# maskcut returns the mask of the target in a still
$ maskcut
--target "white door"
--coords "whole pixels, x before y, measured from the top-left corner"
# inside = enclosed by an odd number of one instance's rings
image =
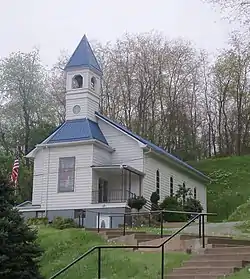
[[[110,228],[110,216],[104,215],[100,215],[99,228]],[[98,229],[98,216],[96,216],[96,226]]]

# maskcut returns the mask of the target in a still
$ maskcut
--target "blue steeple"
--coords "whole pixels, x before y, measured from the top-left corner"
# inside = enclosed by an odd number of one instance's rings
[[[102,71],[90,45],[87,39],[86,35],[84,35],[77,47],[64,69],[66,71],[73,68],[80,67],[88,68],[94,71],[98,71],[98,74],[102,73]]]

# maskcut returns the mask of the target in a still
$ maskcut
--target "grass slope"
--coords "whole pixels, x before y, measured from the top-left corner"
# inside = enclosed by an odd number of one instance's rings
[[[213,180],[209,186],[208,184],[208,212],[216,212],[217,216],[210,217],[209,221],[220,221],[227,220],[228,218],[234,211],[238,206],[246,202],[250,194],[250,156],[242,156],[238,157],[231,157],[211,159],[193,163],[191,163],[194,167],[208,175]]]
[[[92,247],[98,245],[106,243],[98,235],[92,234],[79,229],[56,230],[51,228],[41,228],[39,231],[39,241],[45,252],[41,260],[41,270],[46,279],[65,266]],[[143,253],[126,251],[118,249],[111,249],[102,253],[102,278],[116,279],[135,278],[141,279],[146,278],[160,278],[161,253]],[[97,252],[95,252],[80,261],[63,274],[57,277],[61,279],[68,279],[97,278]],[[168,253],[165,258],[166,271],[176,267],[180,266],[182,261],[188,259],[188,255],[181,253]]]

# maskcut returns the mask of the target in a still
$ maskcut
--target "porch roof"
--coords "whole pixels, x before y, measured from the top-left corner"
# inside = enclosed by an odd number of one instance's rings
[[[123,169],[126,170],[130,171],[132,173],[136,174],[140,176],[144,176],[146,174],[144,173],[139,170],[127,165],[121,164],[123,165],[114,164],[110,164],[112,165],[93,165],[91,166],[93,169],[105,171],[112,171],[116,170],[118,171]]]

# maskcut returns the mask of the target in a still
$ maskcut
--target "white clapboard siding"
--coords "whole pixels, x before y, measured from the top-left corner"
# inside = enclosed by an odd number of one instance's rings
[[[44,151],[40,151],[36,157],[39,158],[39,153],[43,154],[44,168],[42,176],[37,176],[35,186],[33,190],[34,203],[37,198],[37,201],[40,194],[42,191],[42,207],[48,210],[52,210],[81,208],[91,203],[92,183],[92,169],[90,166],[92,165],[93,145],[85,145],[70,147],[56,147],[44,149]],[[58,180],[59,158],[61,157],[75,157],[75,164],[76,168],[75,173],[75,187],[74,192],[58,193]],[[35,173],[39,171],[35,169]]]
[[[102,120],[100,118],[98,121],[99,126],[103,133],[110,146],[115,149],[115,150],[112,155],[112,163],[115,164],[125,164],[130,166],[138,170],[143,171],[143,152],[139,145],[137,141],[128,136],[114,127],[113,127]]]
[[[145,157],[145,171],[146,175],[143,182],[143,194],[145,198],[150,199],[152,192],[156,191],[156,173],[159,169],[160,177],[160,194],[161,200],[170,195],[170,177],[173,176],[173,182],[174,194],[178,189],[178,185],[183,185],[184,181],[186,188],[190,188],[193,190],[196,186],[197,194],[197,198],[201,203],[205,212],[207,208],[206,191],[206,186],[200,181],[193,178],[189,174],[182,170],[178,170],[173,167],[169,165],[169,163],[159,159],[154,158],[149,155]]]
[[[93,148],[93,165],[110,165],[112,163],[111,154],[109,151],[100,147],[95,145]]]
[[[98,97],[92,96],[86,93],[81,93],[83,94],[75,95],[66,95],[66,100],[67,104],[66,109],[66,118],[67,120],[71,119],[75,119],[88,118],[94,121],[95,121],[96,117],[95,116],[95,111],[98,110],[99,105],[98,101]],[[76,104],[80,106],[81,110],[78,114],[74,114],[73,112],[73,108]]]
[[[34,164],[33,183],[32,200],[32,204],[35,205],[40,205],[42,204],[44,188],[45,188],[44,179],[44,174],[45,162],[44,157],[46,153],[42,150],[38,152],[34,160]]]

